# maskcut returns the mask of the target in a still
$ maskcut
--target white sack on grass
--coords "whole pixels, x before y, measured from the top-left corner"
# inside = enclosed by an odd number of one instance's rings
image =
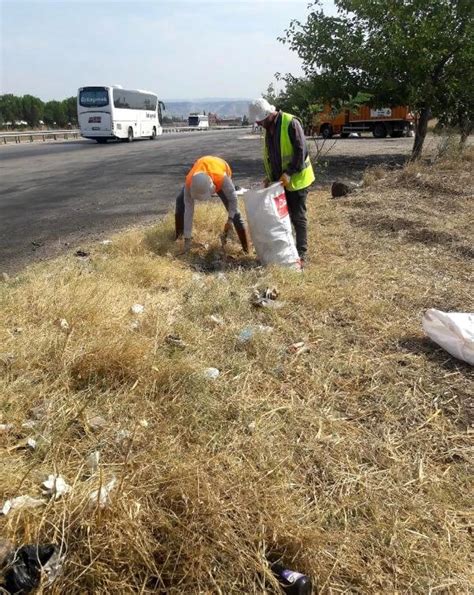
[[[277,264],[296,268],[300,268],[299,258],[294,241],[284,189],[280,182],[260,190],[249,190],[244,196],[244,202],[247,215],[248,225],[252,241],[259,259],[263,265]]]
[[[436,343],[453,356],[474,366],[474,313],[457,313],[453,312],[447,313],[434,309],[429,309],[425,314],[422,321],[423,327],[427,335]]]

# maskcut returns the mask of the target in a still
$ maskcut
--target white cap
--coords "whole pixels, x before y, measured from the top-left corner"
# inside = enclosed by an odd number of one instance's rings
[[[210,199],[212,195],[215,191],[215,187],[209,175],[203,172],[198,172],[193,175],[191,182],[190,190],[191,196],[194,200],[203,200]]]
[[[264,120],[267,116],[276,111],[274,106],[269,103],[266,99],[262,98],[258,98],[251,102],[249,106],[249,118],[251,122],[260,122]]]

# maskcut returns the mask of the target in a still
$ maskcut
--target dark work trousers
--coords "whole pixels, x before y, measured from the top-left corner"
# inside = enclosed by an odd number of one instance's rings
[[[176,236],[178,237],[183,234],[184,228],[184,215],[185,211],[184,192],[184,185],[176,199],[175,213],[176,229]],[[233,218],[233,223],[237,232],[240,230],[245,230],[245,224],[239,210]],[[228,212],[228,200],[223,192],[218,192],[218,195]]]
[[[308,188],[294,191],[285,190],[286,199],[291,222],[295,230],[297,251],[301,259],[305,259],[307,250],[307,210],[306,203],[308,192]]]

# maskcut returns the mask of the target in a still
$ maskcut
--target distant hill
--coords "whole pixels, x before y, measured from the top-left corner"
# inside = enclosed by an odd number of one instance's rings
[[[187,117],[191,112],[206,113],[214,113],[221,117],[240,117],[248,114],[249,100],[236,100],[216,99],[214,100],[170,101],[164,101],[166,108],[164,115],[171,117]]]

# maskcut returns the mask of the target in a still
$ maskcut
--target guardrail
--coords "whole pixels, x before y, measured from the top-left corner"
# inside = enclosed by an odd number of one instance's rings
[[[10,140],[20,144],[21,139],[27,139],[31,142],[33,142],[35,138],[42,138],[43,141],[52,138],[56,141],[58,137],[68,138],[70,137],[75,138],[79,138],[80,132],[78,129],[72,129],[68,130],[54,130],[36,131],[20,132],[0,133],[0,142],[6,144]]]
[[[42,138],[43,142],[49,139],[57,140],[59,136],[65,139],[70,138],[80,138],[80,129],[71,129],[69,130],[56,130],[34,131],[16,132],[0,133],[0,143],[6,144],[9,142],[21,143],[23,139],[33,143],[35,139]],[[201,132],[217,130],[222,130],[239,129],[244,130],[252,127],[250,126],[213,126],[208,128],[186,126],[182,127],[163,127],[163,133]]]

